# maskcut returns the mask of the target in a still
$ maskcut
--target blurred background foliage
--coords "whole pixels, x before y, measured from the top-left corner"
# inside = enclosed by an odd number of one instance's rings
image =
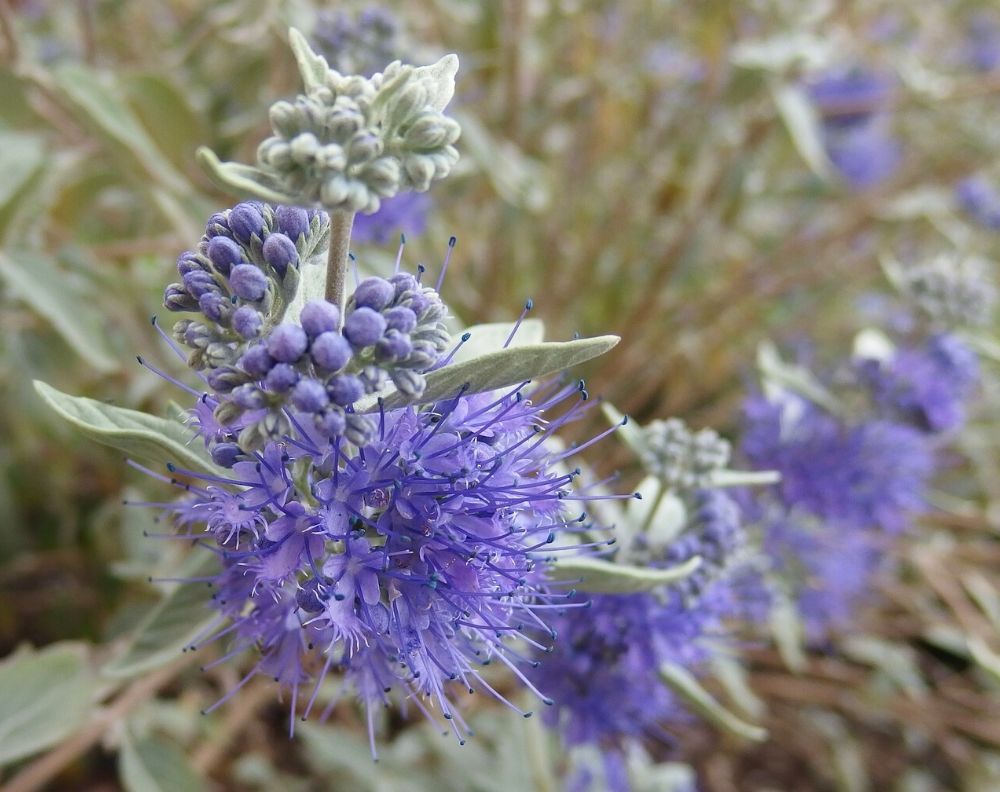
[[[881,259],[921,260],[943,252],[998,257],[998,229],[962,204],[956,186],[967,177],[1000,178],[1000,13],[991,2],[902,2],[582,0],[432,0],[388,5],[403,30],[399,56],[421,64],[454,50],[462,61],[454,112],[463,125],[459,171],[432,191],[428,227],[407,243],[407,260],[436,266],[452,233],[460,239],[444,295],[469,323],[509,318],[529,296],[553,339],[608,332],[624,337],[619,349],[587,368],[589,387],[641,421],[672,415],[734,433],[761,340],[828,344],[840,355],[866,321],[865,294],[885,287]],[[132,361],[137,352],[167,366],[151,324],[178,253],[196,243],[208,214],[232,203],[196,167],[193,151],[204,143],[226,158],[248,161],[266,130],[266,105],[299,89],[284,37],[289,23],[312,32],[322,5],[300,0],[0,1],[3,55],[0,67],[0,594],[0,655],[63,641],[30,661],[76,680],[78,720],[116,687],[91,671],[158,600],[147,578],[177,566],[168,549],[142,537],[150,516],[119,505],[138,487],[148,497],[158,487],[128,469],[119,455],[79,438],[39,403],[31,380],[123,405],[163,414],[176,394]],[[882,586],[856,635],[809,657],[794,674],[772,648],[751,645],[744,702],[773,734],[763,747],[745,748],[693,723],[677,744],[649,750],[695,764],[704,789],[996,789],[1000,784],[1000,543],[999,382],[995,360],[986,360],[980,404],[941,487],[937,512],[899,548],[899,573]],[[272,689],[256,683],[230,706],[199,720],[196,712],[236,678],[224,667],[213,673],[140,677],[162,695],[124,711],[100,736],[106,749],[86,750],[59,778],[57,788],[264,789],[540,789],[561,755],[551,738],[490,712],[475,713],[483,738],[460,750],[424,725],[391,721],[382,764],[372,766],[350,710],[288,742]],[[850,112],[877,114],[899,155],[898,166],[874,184],[854,185],[828,147],[829,126]],[[826,109],[809,91],[818,76],[847,68],[885,75],[892,90]],[[685,770],[638,757],[654,790],[688,782]],[[377,269],[396,252],[394,243],[356,249],[362,261]],[[604,447],[592,464],[607,472],[628,462],[625,453]],[[54,731],[16,757],[21,758],[64,736]]]

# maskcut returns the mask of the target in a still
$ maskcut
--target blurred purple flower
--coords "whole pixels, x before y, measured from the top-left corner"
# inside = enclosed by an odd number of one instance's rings
[[[858,530],[877,528],[896,534],[904,529],[912,516],[923,508],[927,481],[933,470],[933,455],[927,439],[917,429],[887,420],[870,420],[851,427],[813,405],[793,396],[775,403],[757,395],[746,402],[743,452],[757,469],[778,471],[783,478],[776,488],[781,501],[790,508],[795,507],[830,523]]]
[[[983,177],[976,175],[962,180],[955,186],[955,196],[958,206],[978,224],[990,230],[1000,230],[1000,193],[995,186]]]
[[[824,144],[831,161],[844,179],[853,189],[862,190],[876,185],[893,175],[901,162],[902,151],[898,141],[892,136],[889,112],[895,89],[893,82],[885,76],[869,70],[853,69],[828,73],[810,84],[808,88],[810,96],[822,116]]]
[[[1000,20],[995,16],[983,11],[971,15],[967,25],[965,58],[968,65],[976,71],[987,72],[997,69],[1000,64]]]
[[[901,348],[890,360],[883,362],[871,360],[861,361],[860,376],[869,388],[876,402],[891,419],[903,421],[923,431],[937,433],[958,429],[965,420],[966,403],[978,382],[979,368],[977,355],[960,339],[952,334],[938,334],[930,338],[924,346],[917,348]]]
[[[401,233],[407,236],[413,236],[423,233],[426,227],[428,214],[433,204],[427,193],[407,192],[382,201],[379,211],[369,215],[359,213],[356,217],[352,233],[352,241],[361,243],[384,244],[399,237]]]

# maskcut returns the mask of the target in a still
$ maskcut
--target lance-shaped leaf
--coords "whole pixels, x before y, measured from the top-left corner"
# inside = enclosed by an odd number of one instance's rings
[[[462,344],[452,360],[452,365],[468,361],[489,353],[502,350],[514,327],[512,322],[481,323],[468,327],[464,332],[469,333],[469,340]],[[544,343],[544,321],[532,318],[522,321],[508,347],[516,347]]]
[[[12,291],[38,314],[46,319],[73,350],[98,371],[104,373],[114,372],[120,367],[108,344],[105,330],[102,324],[105,318],[85,290],[70,282],[54,261],[44,255],[20,251],[11,251],[8,255],[0,254],[0,275],[9,285]]]
[[[764,741],[767,737],[767,731],[760,727],[747,723],[728,710],[709,693],[687,669],[676,664],[666,663],[660,667],[659,672],[662,680],[687,706],[713,724],[735,735],[754,741]]]
[[[30,649],[17,652],[0,664],[0,765],[31,755],[59,742],[84,723],[101,683],[89,667],[85,646],[75,643],[58,643],[39,651]]]
[[[209,606],[209,594],[204,583],[180,583],[153,608],[136,629],[123,653],[104,667],[101,673],[114,678],[130,677],[157,668],[174,660],[214,620],[219,618],[218,613]],[[220,571],[219,562],[214,555],[198,553],[188,557],[177,574],[179,578],[199,578],[214,575]]]
[[[119,777],[125,790],[129,792],[171,792],[178,790],[197,792],[207,787],[189,763],[183,752],[174,744],[156,736],[135,740],[126,731],[119,756]]]
[[[773,88],[773,95],[780,114],[795,147],[799,154],[814,173],[827,180],[833,176],[833,170],[823,144],[822,129],[818,112],[801,87],[793,85],[783,85]]]
[[[845,410],[837,398],[817,380],[813,374],[806,368],[783,361],[776,347],[771,342],[764,342],[758,347],[757,364],[764,380],[765,388],[769,386],[787,390],[802,396],[827,410],[834,415],[842,415]]]
[[[70,396],[37,379],[34,383],[36,391],[50,408],[89,438],[138,458],[163,464],[172,463],[185,468],[217,475],[225,475],[225,471],[216,466],[200,446],[190,444],[194,436],[190,429],[175,421],[156,417],[137,411],[107,404],[89,398]]]
[[[303,35],[298,29],[291,27],[288,34],[289,44],[294,56],[305,88],[307,93],[313,89],[325,85],[327,75],[330,70],[327,62],[324,57],[314,52]]]
[[[200,147],[196,153],[197,161],[209,176],[221,187],[230,189],[237,193],[252,196],[268,202],[282,204],[295,204],[299,202],[298,197],[286,192],[278,180],[261,169],[233,162],[222,162],[212,150],[206,147]]]
[[[642,427],[635,421],[624,422],[626,416],[620,412],[608,402],[602,402],[601,407],[602,411],[609,423],[613,426],[619,426],[616,436],[631,450],[639,457],[649,449]]]
[[[410,400],[400,393],[393,393],[385,398],[385,408],[394,408],[413,403],[424,403],[455,396],[463,387],[466,393],[476,393],[514,386],[529,380],[537,380],[564,370],[603,354],[615,346],[620,339],[616,336],[607,335],[565,342],[553,342],[512,347],[483,355],[461,363],[446,366],[427,375],[427,386],[418,400]]]
[[[777,471],[740,471],[723,469],[712,471],[709,475],[710,482],[709,486],[713,488],[727,488],[753,486],[765,486],[779,483],[782,475]]]
[[[573,583],[576,590],[587,593],[620,594],[651,591],[668,584],[674,583],[691,575],[701,566],[702,560],[700,556],[695,556],[681,564],[668,568],[650,568],[618,564],[595,558],[580,557],[564,559],[555,563],[549,573],[549,579]]]

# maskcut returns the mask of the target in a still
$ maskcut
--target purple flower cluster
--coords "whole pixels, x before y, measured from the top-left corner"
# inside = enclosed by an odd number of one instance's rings
[[[562,473],[556,466],[572,452],[549,452],[546,442],[554,430],[586,408],[586,395],[577,385],[525,395],[523,386],[503,393],[460,394],[430,406],[377,412],[377,428],[368,442],[355,446],[293,421],[296,430],[281,442],[271,442],[261,451],[240,455],[227,478],[171,469],[191,482],[183,485],[187,495],[169,508],[185,539],[195,538],[218,555],[221,567],[213,600],[220,622],[194,644],[200,646],[227,636],[232,644],[224,659],[256,649],[260,654],[238,688],[255,675],[272,676],[292,691],[293,715],[303,684],[314,686],[303,715],[309,715],[322,681],[331,670],[341,671],[358,697],[371,709],[389,703],[395,691],[430,717],[432,709],[453,722],[459,739],[469,731],[452,702],[455,693],[482,690],[504,700],[481,674],[481,668],[496,661],[535,689],[525,677],[516,644],[547,649],[555,633],[542,617],[571,596],[546,582],[546,572],[555,552],[578,549],[574,534],[588,529],[582,517],[567,517],[567,503],[590,497],[572,491],[577,472]],[[557,421],[545,422],[544,412],[568,400],[574,403]]]
[[[330,66],[343,74],[357,74],[370,77],[391,61],[398,59],[400,26],[396,17],[386,8],[373,5],[352,14],[344,10],[323,10],[317,16],[313,37],[318,52],[325,57]]]
[[[848,185],[855,190],[864,190],[879,184],[893,175],[901,162],[901,150],[898,141],[892,136],[890,108],[894,87],[891,81],[883,75],[868,70],[854,69],[828,73],[808,86],[810,97],[822,116],[824,144],[831,161]]]
[[[801,398],[789,394],[770,400],[756,395],[746,402],[742,452],[756,468],[779,471],[781,482],[747,503],[749,517],[762,527],[764,545],[777,570],[794,588],[809,638],[819,641],[832,630],[848,628],[855,611],[870,593],[873,576],[884,566],[892,537],[904,531],[926,506],[926,491],[936,466],[935,449],[941,434],[956,430],[965,420],[965,406],[978,380],[978,362],[974,353],[955,335],[937,334],[920,347],[902,347],[886,360],[860,360],[852,368],[855,403],[867,403],[860,416],[851,421],[833,415]]]
[[[546,712],[546,720],[560,729],[569,744],[594,743],[608,750],[620,750],[624,738],[666,735],[663,725],[690,717],[683,705],[659,678],[658,671],[666,663],[684,666],[696,674],[717,649],[712,642],[726,634],[726,621],[740,613],[745,604],[744,573],[732,560],[745,541],[738,506],[722,491],[702,490],[692,494],[692,520],[680,537],[662,550],[651,566],[672,566],[699,554],[704,562],[694,576],[664,590],[645,593],[593,595],[583,610],[565,610],[549,622],[560,636],[551,654],[532,673],[532,679],[554,699],[557,706]]]
[[[932,336],[922,347],[905,347],[896,351],[889,361],[864,360],[860,365],[860,376],[868,387],[877,405],[886,417],[903,422],[926,432],[941,433],[958,429],[964,422],[967,402],[979,379],[978,357],[963,341],[953,334],[942,333]]]

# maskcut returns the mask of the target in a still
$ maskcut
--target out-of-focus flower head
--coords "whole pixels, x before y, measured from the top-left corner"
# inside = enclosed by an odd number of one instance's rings
[[[343,9],[323,9],[317,16],[313,34],[313,38],[318,50],[335,70],[345,74],[359,74],[370,77],[387,63],[401,58],[400,46],[400,22],[388,8],[371,4],[353,14]]]
[[[822,117],[823,139],[829,158],[849,186],[858,191],[873,187],[893,175],[901,162],[902,151],[899,143],[892,134],[890,111],[896,85],[887,76],[867,69],[853,68],[824,74],[809,84],[809,94]]]

